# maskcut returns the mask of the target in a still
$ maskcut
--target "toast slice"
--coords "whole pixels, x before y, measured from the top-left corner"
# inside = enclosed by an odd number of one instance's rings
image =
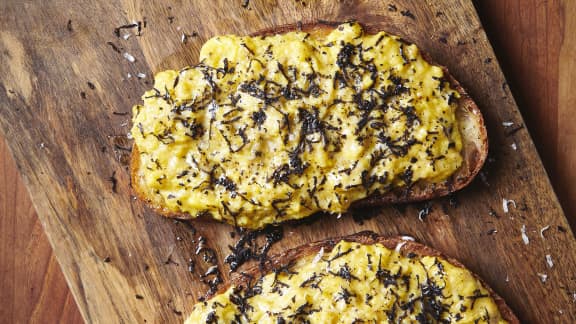
[[[221,194],[213,200],[211,210],[203,210],[199,207],[190,211],[182,207],[182,201],[168,199],[166,195],[159,195],[157,189],[150,186],[146,179],[147,168],[142,166],[143,160],[140,147],[135,143],[132,153],[131,166],[132,185],[137,196],[145,201],[159,213],[165,216],[187,219],[196,217],[211,218],[238,226],[250,228],[260,228],[271,223],[278,223],[288,220],[299,219],[320,211],[337,214],[345,211],[348,207],[375,206],[397,203],[420,201],[443,196],[463,188],[471,182],[481,168],[486,158],[488,150],[487,134],[482,115],[478,107],[454,77],[450,74],[446,68],[438,65],[425,53],[419,50],[419,55],[432,66],[441,68],[443,74],[441,84],[445,82],[459,94],[448,100],[451,105],[456,105],[455,113],[461,144],[460,148],[461,160],[460,166],[446,179],[421,179],[413,182],[398,180],[395,184],[388,183],[383,190],[367,190],[367,195],[354,195],[350,202],[340,203],[340,196],[335,199],[323,198],[311,200],[307,205],[292,207],[293,202],[307,197],[317,187],[310,185],[307,190],[301,190],[299,194],[292,195],[291,191],[297,184],[288,189],[286,178],[301,174],[306,161],[296,160],[301,168],[288,174],[280,172],[269,175],[266,181],[274,183],[274,189],[284,185],[288,190],[282,195],[261,200],[257,194],[248,197],[245,192],[236,192],[237,184],[225,176],[218,179],[210,175],[215,184],[211,184],[211,192],[220,190]],[[285,26],[256,33],[252,36],[270,36],[299,30],[309,34],[310,39],[324,40],[335,30],[335,24],[323,22],[309,24]],[[224,196],[229,197],[234,196],[237,201],[243,200],[245,205],[235,202],[236,209],[229,203],[221,202]],[[133,136],[145,133],[134,118]],[[141,112],[142,106],[136,106],[134,110],[135,117]],[[390,36],[409,47],[409,43],[395,36]],[[277,207],[287,201],[290,208],[282,209]],[[218,68],[219,72],[226,69],[229,61],[225,61],[225,66]],[[258,167],[253,168],[249,166],[247,172],[257,171]],[[167,89],[163,97],[170,96],[171,90]],[[272,191],[271,187],[261,191],[265,193]],[[293,167],[292,160],[284,166]],[[159,98],[162,91],[155,89]],[[370,183],[378,182],[374,176]],[[204,132],[209,127],[205,123]],[[199,203],[209,203],[200,199]],[[337,208],[331,207],[333,201]],[[275,171],[284,171],[280,167]]]
[[[245,323],[261,321],[273,323],[298,322],[322,323],[405,322],[434,323],[440,322],[489,323],[519,323],[518,319],[502,298],[497,295],[487,284],[457,261],[428,246],[420,244],[407,237],[386,238],[372,232],[361,232],[348,236],[325,240],[300,246],[272,257],[262,267],[254,266],[237,273],[231,280],[231,286],[212,296],[205,302],[196,304],[186,323],[210,323],[235,321]]]

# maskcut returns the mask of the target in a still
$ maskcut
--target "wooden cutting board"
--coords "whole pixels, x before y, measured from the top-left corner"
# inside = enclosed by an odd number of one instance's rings
[[[322,20],[341,21],[356,19],[367,26],[388,31],[414,42],[451,70],[481,107],[489,129],[491,149],[490,158],[480,178],[454,197],[432,201],[430,214],[421,220],[418,216],[423,204],[358,211],[338,219],[326,215],[305,224],[283,226],[284,239],[272,246],[271,254],[307,242],[369,229],[387,235],[407,234],[458,259],[483,277],[510,305],[524,322],[572,322],[576,320],[576,243],[563,214],[474,9],[470,1],[339,1],[268,1],[251,0],[153,4],[146,1],[120,2],[52,1],[39,5],[11,1],[0,4],[3,19],[0,23],[0,123],[70,287],[87,322],[180,322],[207,289],[199,277],[210,266],[197,251],[201,236],[214,251],[225,282],[230,268],[222,261],[239,237],[229,225],[195,221],[191,226],[160,217],[132,198],[126,164],[130,143],[124,138],[130,127],[130,108],[151,85],[153,72],[195,64],[201,44],[213,35],[229,33],[246,34],[284,24]],[[141,21],[141,36],[116,37],[114,28],[135,21]],[[506,214],[503,209],[503,199],[515,200]],[[120,30],[120,35],[137,32],[137,28]],[[129,62],[121,53],[130,53],[137,61]],[[530,241],[523,243],[522,227]],[[553,260],[552,268],[547,264],[546,254]],[[189,272],[190,259],[195,267]]]

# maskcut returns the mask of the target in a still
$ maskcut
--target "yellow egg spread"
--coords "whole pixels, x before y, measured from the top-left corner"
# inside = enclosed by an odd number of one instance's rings
[[[242,227],[257,228],[291,219],[299,219],[319,211],[338,213],[346,211],[351,203],[366,197],[420,181],[437,182],[445,180],[460,167],[462,143],[455,115],[457,93],[444,78],[443,69],[425,62],[417,47],[383,32],[371,35],[365,34],[358,23],[347,23],[322,36],[300,32],[264,37],[219,36],[211,39],[202,47],[198,65],[177,71],[164,71],[156,75],[154,87],[143,95],[144,104],[133,107],[133,127],[131,132],[138,150],[140,170],[144,185],[169,211],[189,213],[193,218],[204,214]]]
[[[342,241],[330,252],[305,257],[290,266],[268,274],[246,289],[231,287],[225,292],[195,306],[186,323],[453,323],[507,323],[502,318],[491,295],[468,270],[453,265],[440,257],[409,255],[405,256],[380,244],[366,245]]]

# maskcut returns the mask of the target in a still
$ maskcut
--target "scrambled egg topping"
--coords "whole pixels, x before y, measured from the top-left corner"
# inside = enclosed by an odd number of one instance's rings
[[[462,145],[455,114],[459,95],[445,79],[442,68],[426,63],[416,47],[383,32],[367,36],[358,23],[346,23],[321,38],[301,31],[266,37],[219,36],[209,40],[202,48],[198,65],[177,71],[163,71],[156,75],[154,87],[143,95],[144,105],[134,106],[132,135],[139,152],[141,177],[150,194],[158,196],[168,210],[187,213],[194,217],[205,215],[239,226],[256,228],[290,219],[298,219],[320,211],[338,213],[346,211],[352,202],[402,186],[409,186],[418,181],[437,182],[445,180],[459,168],[462,162],[461,149]]]
[[[196,305],[186,323],[421,323],[507,323],[502,318],[494,301],[488,292],[468,270],[454,266],[442,258],[410,254],[404,256],[379,244],[369,245],[342,241],[329,253],[304,258],[291,265],[277,270],[259,279],[252,286],[245,289],[231,287],[224,293]]]

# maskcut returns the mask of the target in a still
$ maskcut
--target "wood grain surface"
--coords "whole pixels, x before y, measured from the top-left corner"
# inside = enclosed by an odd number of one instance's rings
[[[542,160],[572,228],[576,226],[576,130],[576,67],[576,37],[572,31],[576,29],[576,3],[572,1],[557,1],[520,0],[504,1],[492,0],[488,1],[475,1],[479,14],[497,54],[512,91]]]
[[[127,74],[180,66],[184,62],[193,63],[201,43],[214,33],[232,32],[247,33],[279,23],[316,18],[345,19],[353,16],[369,24],[382,23],[386,28],[417,42],[456,74],[485,110],[494,149],[492,163],[485,168],[490,188],[478,181],[457,196],[461,207],[442,211],[443,200],[434,203],[433,212],[422,224],[417,221],[417,208],[384,209],[381,214],[358,225],[347,216],[327,232],[333,220],[319,220],[306,227],[285,226],[285,239],[273,248],[277,251],[296,243],[370,228],[386,234],[408,233],[459,259],[484,277],[503,296],[526,322],[569,322],[574,320],[574,239],[555,200],[525,128],[508,138],[500,123],[504,120],[522,123],[511,96],[497,92],[494,82],[503,78],[470,3],[430,2],[426,9],[406,1],[395,1],[399,10],[409,9],[417,16],[415,21],[387,11],[386,2],[381,9],[364,11],[366,4],[335,7],[297,2],[269,8],[254,0],[244,9],[240,2],[227,6],[225,19],[217,8],[181,8],[179,4],[158,6],[135,3],[70,5],[56,1],[41,7],[9,2],[0,5],[5,18],[0,23],[0,126],[11,148],[84,318],[89,322],[125,321],[180,321],[199,295],[197,288],[205,292],[197,277],[185,271],[188,257],[195,258],[192,240],[204,233],[221,257],[227,254],[226,244],[235,241],[225,234],[233,230],[225,225],[197,224],[198,234],[193,235],[183,226],[160,218],[131,200],[121,150],[113,150],[119,135],[127,132],[126,118],[112,113],[128,111],[146,87],[145,80],[120,80]],[[576,37],[565,30],[574,30],[574,5],[570,2],[480,1],[476,4],[517,100],[568,215],[574,215],[569,203],[576,196],[570,183],[575,180],[574,100],[574,59]],[[15,169],[4,146],[0,146],[2,160],[0,202],[0,269],[2,276],[0,299],[5,306],[0,315],[9,322],[76,322],[80,321]],[[141,37],[118,41],[112,33],[113,27],[145,17],[149,23]],[[132,65],[110,49],[107,40],[119,44],[138,58]],[[518,201],[522,208],[505,215],[500,206],[502,197]],[[531,241],[527,247],[521,243],[520,225],[526,224]],[[556,266],[547,270],[543,255],[552,254]],[[182,45],[181,32],[200,34]],[[456,47],[457,40],[471,40],[467,33],[477,36],[475,42]],[[446,16],[447,25],[433,19],[438,10]],[[542,240],[538,232],[544,225],[553,225]],[[210,24],[201,24],[198,15],[215,17]],[[549,274],[547,283],[540,283],[537,272]],[[109,179],[116,170],[117,195]],[[27,19],[16,18],[22,9],[30,13]],[[511,140],[517,144],[518,152],[508,150]],[[214,242],[215,233],[226,235],[221,242]],[[488,206],[496,211],[499,217],[488,216]],[[95,13],[90,18],[83,14],[85,10]],[[462,57],[458,62],[443,57]],[[485,234],[495,228],[497,234]],[[448,44],[437,41],[442,36]],[[86,82],[96,85],[93,91]]]
[[[64,279],[60,268],[54,257],[52,250],[32,205],[29,195],[21,180],[4,140],[0,144],[0,221],[0,300],[2,304],[0,308],[0,323],[82,323],[82,318]]]

